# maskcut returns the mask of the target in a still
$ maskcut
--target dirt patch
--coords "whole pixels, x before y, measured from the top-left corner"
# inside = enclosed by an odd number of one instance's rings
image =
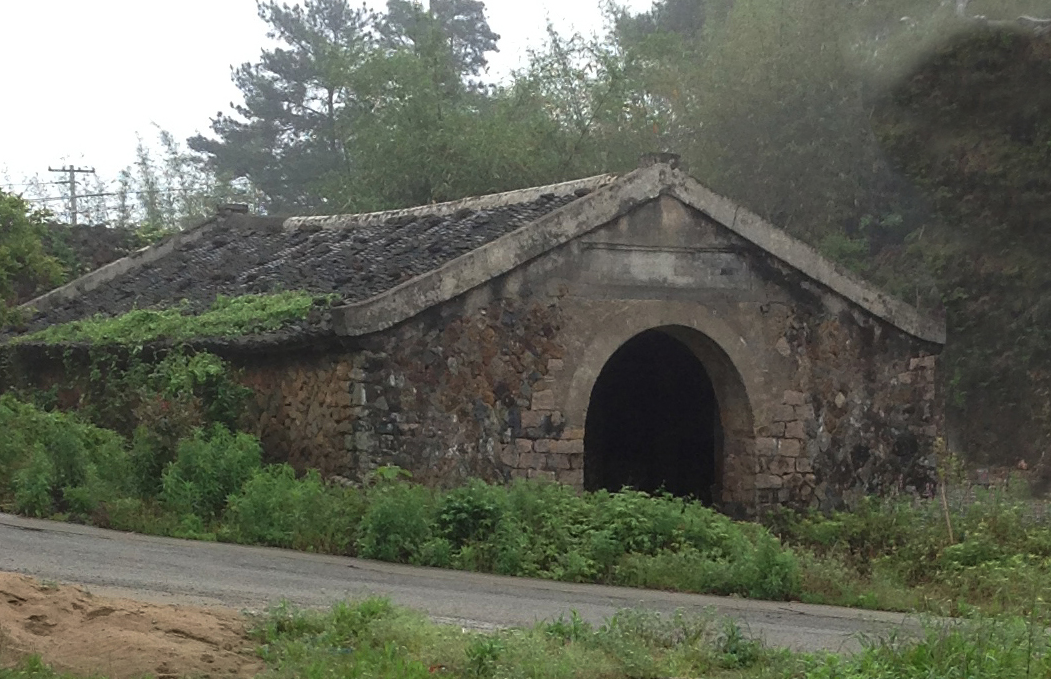
[[[148,674],[159,677],[252,677],[264,669],[245,634],[245,621],[241,615],[230,610],[144,603],[131,600],[96,596],[81,587],[46,583],[21,575],[0,573],[0,667],[12,666],[26,655],[37,654],[55,669],[83,676],[98,674],[115,679],[128,679]]]

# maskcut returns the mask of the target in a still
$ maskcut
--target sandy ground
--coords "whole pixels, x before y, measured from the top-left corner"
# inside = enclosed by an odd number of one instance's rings
[[[97,596],[82,587],[55,584],[20,575],[0,572],[0,667],[12,666],[26,655],[37,654],[54,669],[82,676],[100,674],[113,679],[128,679],[151,673],[161,679],[168,677],[251,677],[263,670],[263,663],[254,655],[252,642],[246,638],[244,617],[229,609],[153,604],[126,599]]]

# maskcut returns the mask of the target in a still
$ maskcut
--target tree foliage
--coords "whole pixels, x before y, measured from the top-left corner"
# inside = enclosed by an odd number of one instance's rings
[[[42,241],[46,232],[46,222],[49,216],[46,211],[33,209],[27,201],[20,196],[0,191],[0,325],[4,325],[14,317],[13,305],[26,301],[39,291],[61,283],[64,273],[57,260],[46,254]]]

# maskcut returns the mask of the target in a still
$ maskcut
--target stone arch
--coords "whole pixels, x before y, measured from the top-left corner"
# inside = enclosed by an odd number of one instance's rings
[[[690,363],[696,367],[695,376],[683,378],[693,382],[698,405],[704,409],[703,382],[708,384],[714,399],[710,470],[712,481],[710,491],[695,493],[731,515],[745,515],[755,506],[755,466],[754,421],[749,390],[761,387],[762,377],[760,371],[747,372],[749,366],[748,347],[744,339],[723,320],[701,305],[639,302],[627,305],[595,325],[602,329],[580,348],[568,395],[566,417],[585,428],[585,486],[602,486],[601,479],[596,480],[593,470],[596,440],[588,429],[597,419],[588,417],[597,385],[602,391],[603,371],[623,358],[623,351],[636,351],[636,361],[647,352],[667,352],[666,360],[676,361],[684,373],[691,373]],[[662,475],[656,474],[649,479],[650,485]],[[687,488],[688,484],[676,484],[678,489]]]

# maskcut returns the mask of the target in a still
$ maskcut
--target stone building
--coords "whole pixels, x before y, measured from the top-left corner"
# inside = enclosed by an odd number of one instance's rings
[[[380,465],[397,464],[429,484],[452,484],[472,475],[494,480],[541,476],[588,489],[631,487],[697,496],[736,516],[777,504],[838,506],[870,493],[930,490],[933,448],[942,422],[935,387],[936,357],[944,342],[944,324],[871,287],[746,209],[713,193],[668,162],[654,162],[622,177],[607,176],[417,208],[361,215],[276,219],[224,211],[205,224],[94,272],[31,303],[37,311],[27,331],[101,312],[111,314],[184,300],[191,306],[209,304],[216,296],[294,288],[340,295],[341,303],[277,334],[200,342],[234,361],[258,397],[251,419],[270,457],[352,478]]]

